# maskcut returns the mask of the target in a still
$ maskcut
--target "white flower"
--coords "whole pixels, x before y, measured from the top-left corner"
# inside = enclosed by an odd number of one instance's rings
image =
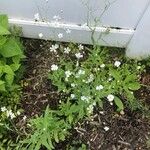
[[[104,87],[101,85],[97,86],[96,85],[96,90],[102,90]]]
[[[7,111],[6,107],[4,106],[5,107],[1,107],[1,111],[3,112]]]
[[[58,15],[54,15],[56,16],[53,16],[53,19],[56,21],[58,21],[62,18]]]
[[[84,101],[89,102],[90,98],[89,96],[81,96],[81,100]]]
[[[79,75],[84,75],[85,73],[85,71],[80,69],[76,75],[75,77],[78,78],[81,76]]]
[[[51,70],[54,71],[58,70],[58,66],[54,64],[51,66]]]
[[[14,119],[16,117],[14,113],[13,112],[10,116],[11,119]]]
[[[39,13],[36,13],[34,16],[34,20],[37,21],[39,21],[40,20]]]
[[[91,114],[93,113],[94,106],[92,104],[88,106],[87,109],[88,113]]]
[[[100,67],[103,68],[105,67],[105,64],[101,64]]]
[[[47,2],[50,0],[45,0]]]
[[[108,81],[112,81],[112,80],[111,76],[109,79],[108,77]]]
[[[56,52],[56,51],[59,47],[59,45],[58,44],[54,44],[56,45],[52,45],[50,48],[51,53],[52,52]]]
[[[109,127],[105,126],[104,129],[106,131],[110,130],[109,129]]]
[[[102,111],[98,112],[103,115],[104,115],[104,112]]]
[[[72,74],[72,72],[68,70],[69,71],[65,71],[66,78],[69,78]]]
[[[93,81],[94,79],[94,75],[92,74],[91,73],[87,81],[85,81],[85,83],[89,83]]]
[[[71,87],[75,87],[76,85],[77,84],[71,83]]]
[[[40,37],[38,38],[40,38],[44,37],[43,36],[42,32],[41,34],[40,32],[38,36]]]
[[[69,54],[69,52],[72,50],[68,47],[66,48],[64,48],[64,53]]]
[[[80,53],[76,53],[75,55],[77,59],[83,58],[83,55],[79,52]]]
[[[70,34],[71,32],[70,28],[69,30],[68,28],[66,31],[67,34]]]
[[[114,100],[114,95],[110,94],[107,96],[108,101],[111,102]]]
[[[137,66],[138,71],[140,68],[141,70],[141,66]]]
[[[122,64],[121,63],[120,61],[115,61],[114,66],[118,67]]]
[[[71,98],[74,99],[75,98],[75,94],[71,94]]]
[[[63,33],[59,33],[58,36],[59,39],[63,38]]]
[[[85,73],[85,71],[80,69],[78,72],[79,75],[84,75]]]
[[[12,119],[16,117],[12,111],[13,110],[7,110],[6,113],[7,117],[10,117]]]
[[[83,50],[84,48],[85,47],[81,44],[78,46],[79,50]]]
[[[23,118],[24,122],[27,118],[25,115]]]

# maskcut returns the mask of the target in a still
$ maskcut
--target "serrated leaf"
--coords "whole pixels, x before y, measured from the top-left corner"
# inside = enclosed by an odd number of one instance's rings
[[[121,100],[117,97],[115,97],[114,101],[117,106],[119,109],[119,110],[123,110],[124,108],[124,106]]]
[[[58,134],[55,130],[54,132],[54,138],[57,143],[59,143]]]
[[[19,55],[22,55],[22,52],[19,46],[15,40],[14,39],[11,39],[7,40],[7,41],[0,50],[0,54],[4,57],[7,58]]]

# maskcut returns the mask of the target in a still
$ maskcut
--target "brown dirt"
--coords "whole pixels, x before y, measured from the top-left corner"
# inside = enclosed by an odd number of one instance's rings
[[[89,150],[148,150],[146,143],[150,136],[150,123],[148,119],[143,116],[140,110],[132,112],[131,110],[125,109],[125,115],[118,114],[110,105],[106,104],[105,103],[103,113],[105,114],[100,114],[100,109],[96,108],[94,117],[89,120],[86,120],[81,123],[80,122],[72,132],[72,136],[67,139],[66,141],[61,143],[56,146],[58,150],[65,150],[67,144],[73,145],[72,141],[80,140],[87,145]],[[52,64],[57,61],[57,55],[52,54],[49,50],[49,48],[52,44],[52,42],[45,41],[24,39],[24,44],[26,48],[26,56],[27,56],[25,64],[26,68],[26,72],[24,78],[22,82],[23,86],[23,96],[21,106],[25,110],[24,114],[29,118],[36,115],[40,115],[43,111],[48,104],[52,108],[57,109],[59,101],[63,95],[57,92],[57,88],[53,86],[47,79],[47,75]],[[144,87],[138,91],[138,97],[150,104],[150,89]],[[144,74],[141,81],[143,84],[150,85],[150,74]],[[103,130],[106,125],[110,128],[108,131]]]

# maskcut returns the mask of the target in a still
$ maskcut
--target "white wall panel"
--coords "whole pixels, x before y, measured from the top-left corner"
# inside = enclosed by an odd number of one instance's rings
[[[89,10],[88,8],[87,10],[87,4],[92,12],[92,15],[91,20],[96,17],[100,17],[100,16],[106,7],[107,6],[107,10],[101,18],[101,21],[102,25],[106,26],[110,26],[123,28],[134,29],[135,28],[143,13],[149,1],[150,0],[49,0],[47,3],[46,0],[0,0],[0,12],[9,14],[10,18],[22,19],[27,20],[33,20],[34,16],[35,13],[39,12],[42,18],[52,21],[54,15],[60,15],[62,18],[61,22],[65,23],[80,24],[84,24],[87,20],[87,14]]]

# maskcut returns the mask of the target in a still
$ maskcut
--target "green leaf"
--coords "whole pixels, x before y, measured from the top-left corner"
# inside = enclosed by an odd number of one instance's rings
[[[58,132],[54,131],[54,138],[57,143],[59,143],[58,134]]]
[[[5,77],[6,81],[9,85],[13,85],[12,84],[14,80],[14,74],[6,74]]]
[[[5,86],[5,82],[1,80],[0,81],[0,91],[6,91]]]
[[[10,66],[13,71],[17,71],[21,65],[22,64],[11,64]]]
[[[11,39],[7,40],[7,41],[0,50],[0,54],[4,57],[7,58],[19,55],[22,55],[22,52],[19,46],[15,40],[16,39]]]
[[[0,35],[7,35],[11,33],[5,28],[0,25]]]
[[[117,97],[115,97],[114,101],[117,106],[118,106],[119,110],[119,111],[124,109],[124,106],[121,100]]]
[[[140,83],[136,82],[132,83],[129,83],[128,86],[130,90],[136,90],[140,89]]]
[[[8,19],[7,15],[0,15],[0,35],[6,35],[11,33],[8,31]]]
[[[0,47],[4,45],[7,40],[7,38],[3,36],[0,36]]]
[[[0,15],[0,26],[4,27],[4,28],[8,29],[8,19],[7,15]]]
[[[14,73],[12,69],[9,65],[5,65],[3,68],[3,72],[9,74],[14,74]]]

